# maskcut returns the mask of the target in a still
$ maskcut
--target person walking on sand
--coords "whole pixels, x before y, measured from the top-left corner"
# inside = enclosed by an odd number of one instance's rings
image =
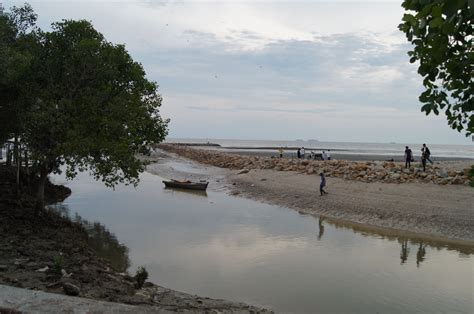
[[[413,157],[411,149],[407,146],[406,145],[405,154],[405,168],[410,168]]]
[[[300,159],[301,157],[301,152],[299,147],[297,150],[297,158]]]
[[[305,159],[305,149],[303,146],[301,149],[301,158],[304,159]]]
[[[279,153],[279,157],[282,158],[283,158],[283,151],[284,153],[283,147],[280,147],[278,151]]]
[[[325,176],[323,172],[321,172],[320,175],[320,195],[323,196],[324,194],[328,194],[325,190],[324,192],[324,188],[326,185],[326,180]]]
[[[432,165],[433,163],[433,162],[430,158],[431,153],[429,149],[426,145],[427,144],[423,144],[423,148],[426,160],[430,162]]]
[[[426,152],[422,147],[421,152],[421,160],[423,168],[424,173],[426,170],[426,160],[427,160],[426,156]]]

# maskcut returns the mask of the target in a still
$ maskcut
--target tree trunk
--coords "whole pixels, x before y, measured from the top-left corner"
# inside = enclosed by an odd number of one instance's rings
[[[27,176],[27,180],[29,180],[29,165],[28,152],[25,148],[24,153],[24,157],[25,167],[25,171]]]
[[[7,166],[11,166],[12,162],[11,153],[11,149],[9,141],[6,146],[6,164]]]
[[[45,166],[43,164],[40,169],[40,178],[38,184],[37,196],[36,203],[36,214],[37,214],[42,210],[44,209],[44,194],[45,186],[48,174],[48,171],[47,171]]]
[[[19,196],[20,192],[20,172],[21,162],[20,149],[19,144],[18,137],[15,133],[14,144],[14,157],[16,168],[16,193],[17,197]]]

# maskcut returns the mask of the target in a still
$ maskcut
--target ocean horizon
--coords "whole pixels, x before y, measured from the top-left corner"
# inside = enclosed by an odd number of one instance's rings
[[[423,143],[404,143],[388,142],[389,143],[354,142],[320,141],[315,139],[305,140],[301,139],[293,140],[254,140],[232,139],[196,138],[169,138],[164,142],[171,143],[182,143],[203,144],[207,143],[218,144],[224,148],[247,149],[257,150],[263,148],[275,147],[275,149],[282,147],[294,148],[297,147],[305,147],[305,149],[319,151],[328,149],[338,153],[342,153],[366,155],[375,155],[388,156],[396,154],[403,154],[405,146],[409,146],[415,154],[421,149]],[[474,145],[446,144],[434,144],[426,143],[434,157],[458,158],[465,158],[474,159]]]

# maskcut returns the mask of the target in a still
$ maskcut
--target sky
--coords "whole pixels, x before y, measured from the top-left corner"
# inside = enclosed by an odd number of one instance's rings
[[[421,78],[417,73],[417,65],[409,63],[407,53],[411,46],[397,27],[403,15],[401,0],[355,1],[280,1],[276,0],[232,1],[169,1],[135,0],[127,1],[48,0],[29,2],[39,16],[38,25],[44,29],[49,29],[50,23],[64,19],[87,19],[111,42],[125,45],[132,57],[143,65],[149,79],[157,82],[163,99],[161,116],[171,119],[169,137],[192,138],[265,139],[270,140],[317,139],[321,141],[427,143],[450,144],[472,144],[471,140],[448,126],[444,116],[426,115],[420,111],[419,94],[423,91]],[[1,1],[6,8],[21,5],[24,1]]]

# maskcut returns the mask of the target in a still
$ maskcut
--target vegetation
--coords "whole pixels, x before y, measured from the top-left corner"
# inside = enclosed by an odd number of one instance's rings
[[[36,16],[30,6],[26,5],[22,8],[14,8],[0,19],[0,61],[0,71],[7,74],[0,82],[0,116],[4,126],[0,131],[0,141],[15,137],[16,164],[21,165],[21,149],[28,152],[28,157],[39,177],[37,196],[38,201],[37,208],[43,208],[44,186],[48,173],[58,173],[65,168],[67,178],[72,178],[80,171],[89,170],[97,180],[101,179],[106,185],[112,187],[118,183],[137,184],[139,175],[143,170],[143,164],[136,155],[149,153],[150,144],[163,141],[167,133],[168,120],[161,119],[159,112],[162,99],[157,90],[157,84],[146,79],[142,66],[133,60],[123,45],[115,45],[105,40],[104,36],[94,29],[90,22],[66,20],[53,24],[51,32],[44,32],[34,26]]]
[[[63,270],[64,262],[64,258],[62,255],[58,255],[54,257],[53,270],[56,274],[61,274],[62,268]]]
[[[473,78],[474,68],[474,53],[472,49],[474,10],[474,0],[404,0],[402,6],[408,11],[403,18],[403,23],[399,25],[399,29],[405,33],[408,40],[413,44],[414,49],[408,52],[411,63],[419,62],[418,72],[423,78],[424,91],[419,98],[422,104],[421,110],[428,114],[432,112],[438,116],[440,110],[444,110],[449,125],[460,132],[464,130],[467,136],[474,134],[474,82]]]
[[[468,175],[470,182],[470,186],[473,187],[474,187],[474,164],[469,170]]]
[[[148,273],[145,267],[138,267],[135,277],[135,288],[140,289],[141,289],[148,278]]]

